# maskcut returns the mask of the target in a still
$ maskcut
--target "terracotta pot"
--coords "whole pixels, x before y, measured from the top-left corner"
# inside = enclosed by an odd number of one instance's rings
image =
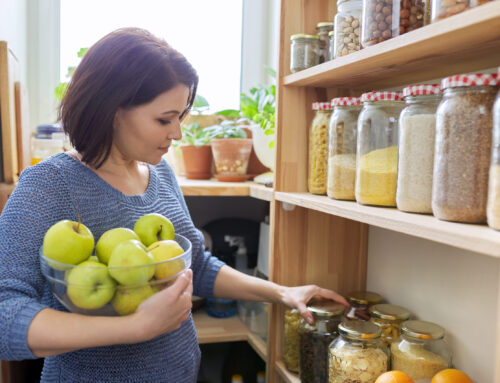
[[[247,179],[247,173],[248,163],[252,147],[252,139],[228,138],[230,139],[213,139],[211,142],[214,157],[216,172],[216,178],[220,180],[229,181],[241,181]]]
[[[254,147],[252,146],[251,154],[250,155],[247,173],[249,175],[249,179],[253,179],[257,175],[270,171],[271,170],[262,163],[257,156]],[[247,134],[247,138],[252,138],[252,125],[243,125],[238,127],[242,128]]]
[[[185,168],[185,176],[189,179],[210,179],[212,171],[212,150],[210,145],[205,145],[198,147],[191,145],[186,146],[181,146],[181,150],[183,155],[183,159]]]

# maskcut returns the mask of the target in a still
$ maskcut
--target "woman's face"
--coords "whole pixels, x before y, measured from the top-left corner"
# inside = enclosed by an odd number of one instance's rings
[[[124,158],[158,165],[163,155],[167,152],[172,140],[179,140],[182,136],[179,117],[186,108],[189,95],[189,88],[183,84],[178,84],[173,88],[159,95],[149,103],[138,106],[128,110],[119,108],[115,116],[113,146]]]

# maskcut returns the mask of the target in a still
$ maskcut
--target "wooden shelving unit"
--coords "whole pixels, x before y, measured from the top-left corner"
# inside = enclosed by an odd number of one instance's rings
[[[278,361],[280,362],[277,362],[275,367],[276,371],[283,380],[284,382],[289,383],[300,383],[300,380],[297,374],[295,374],[286,369],[285,365],[282,361]]]

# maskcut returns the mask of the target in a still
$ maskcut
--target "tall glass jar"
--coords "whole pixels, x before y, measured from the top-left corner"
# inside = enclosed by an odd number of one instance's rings
[[[431,379],[437,372],[451,367],[451,351],[444,339],[444,329],[436,324],[430,322],[415,320],[403,322],[401,331],[402,333],[399,339],[391,344],[391,361],[392,369],[404,372],[410,376],[413,380],[418,381],[426,379]]]
[[[399,137],[399,161],[397,183],[396,201],[398,209],[409,212],[420,213],[432,213],[432,187],[434,156],[436,113],[441,98],[439,85],[416,85],[403,89],[406,105],[400,116],[399,123],[400,128]]]
[[[334,30],[334,22],[321,22],[316,25],[317,34],[319,37],[320,55],[319,60],[319,64],[330,60],[329,49],[329,32]]]
[[[400,306],[389,304],[376,304],[378,305],[371,306],[369,310],[370,314],[370,321],[375,324],[381,327],[382,333],[381,338],[388,346],[399,338],[401,329],[401,324],[410,318],[410,312],[406,309]]]
[[[363,108],[358,119],[357,160],[356,184],[355,191],[356,201],[362,204],[386,206],[396,206],[396,190],[398,155],[398,122],[400,113],[404,106],[402,94],[397,92],[370,92],[362,95]]]
[[[500,89],[499,91],[494,105],[493,118],[494,122],[493,133],[492,154],[489,178],[489,190],[487,212],[487,218],[489,226],[497,230],[500,230]],[[500,67],[499,69],[499,82],[500,80]]]
[[[369,322],[355,321],[350,321],[339,324],[339,336],[331,343],[329,351],[329,383],[359,382],[368,383],[374,383],[378,377],[389,369],[389,351],[387,347],[380,339],[381,330],[379,326]]]
[[[373,305],[379,304],[383,300],[382,296],[376,293],[368,291],[359,291],[355,292],[352,292],[346,295],[346,298],[350,305],[350,309],[346,313],[345,317],[349,320],[358,320],[367,321],[370,319],[369,314],[369,308]]]
[[[345,307],[333,301],[319,300],[308,305],[308,310],[313,314],[314,320],[314,324],[309,324],[302,318],[299,327],[300,349],[300,379],[302,383],[328,383],[328,348],[330,343],[338,335],[338,325],[341,322]]]
[[[434,214],[438,219],[461,222],[481,223],[486,221],[486,214],[488,187],[488,177],[491,153],[491,139],[493,124],[493,106],[497,91],[497,74],[474,74],[453,76],[443,79],[442,84],[444,91],[444,96],[437,110],[435,158],[434,163],[432,209]]]
[[[320,47],[319,36],[315,35],[301,34],[296,34],[291,36],[290,71],[293,73],[300,71],[319,64],[320,52]]]
[[[361,24],[362,4],[362,0],[338,0],[337,5],[337,13],[334,20],[335,28],[335,57],[340,57],[360,50]]]
[[[431,14],[431,22],[435,22],[462,12],[470,8],[471,5],[469,0],[431,0],[431,4],[432,9]]]
[[[315,112],[310,129],[309,140],[309,159],[308,188],[309,192],[315,194],[326,194],[326,189],[328,162],[328,130],[330,117],[332,113],[332,107],[330,102],[316,102],[311,106]]]
[[[361,108],[361,102],[360,98],[350,97],[341,97],[332,99],[332,105],[334,108],[329,124],[329,145],[327,195],[332,198],[347,200],[355,200],[354,192],[355,188],[356,162],[356,141],[357,121]]]
[[[298,328],[301,320],[301,316],[297,308],[292,310],[286,310],[284,320],[284,345],[283,360],[287,369],[298,374],[299,370],[299,354],[300,350],[299,343],[299,337]]]

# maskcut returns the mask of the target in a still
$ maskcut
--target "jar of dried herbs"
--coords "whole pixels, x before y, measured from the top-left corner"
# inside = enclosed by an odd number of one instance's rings
[[[499,91],[494,105],[493,118],[493,144],[489,178],[489,188],[487,212],[487,218],[489,226],[497,230],[500,230],[500,89]],[[500,75],[500,67],[499,69],[499,77]]]
[[[320,55],[319,60],[319,64],[330,60],[329,49],[329,32],[333,31],[334,27],[334,22],[321,22],[316,25],[317,34],[319,37]]]
[[[443,79],[442,84],[444,95],[437,111],[436,126],[436,138],[433,183],[432,208],[434,215],[439,219],[452,221],[474,223],[481,223],[486,221],[487,198],[488,190],[488,177],[491,153],[491,140],[493,124],[493,106],[497,91],[497,74],[472,74],[454,76]]]
[[[389,304],[378,304],[370,307],[370,321],[375,324],[381,327],[382,333],[381,338],[388,346],[399,338],[401,329],[401,325],[404,321],[408,320],[410,316],[410,312],[406,309],[400,306]]]
[[[376,293],[368,291],[355,291],[357,292],[352,292],[346,295],[346,298],[350,305],[350,309],[346,311],[345,317],[349,320],[358,320],[367,321],[370,319],[369,314],[369,308],[374,305],[379,304],[383,300],[382,296]]]
[[[319,64],[320,52],[320,43],[319,36],[306,34],[296,34],[291,36],[290,72],[294,73]]]
[[[330,117],[332,113],[332,107],[330,102],[315,102],[312,107],[315,112],[312,122],[309,134],[309,158],[308,181],[308,189],[310,193],[317,194],[326,194],[326,190],[328,163],[328,130]]]
[[[308,304],[308,309],[312,314],[314,318],[314,324],[309,324],[302,318],[299,327],[300,351],[300,379],[302,383],[328,383],[328,352],[329,346],[332,341],[338,334],[338,326],[341,322],[345,307],[338,303],[328,300],[318,300]]]
[[[286,309],[284,319],[284,345],[283,360],[287,369],[298,374],[299,370],[299,337],[298,328],[302,317],[297,309],[287,310]]]

